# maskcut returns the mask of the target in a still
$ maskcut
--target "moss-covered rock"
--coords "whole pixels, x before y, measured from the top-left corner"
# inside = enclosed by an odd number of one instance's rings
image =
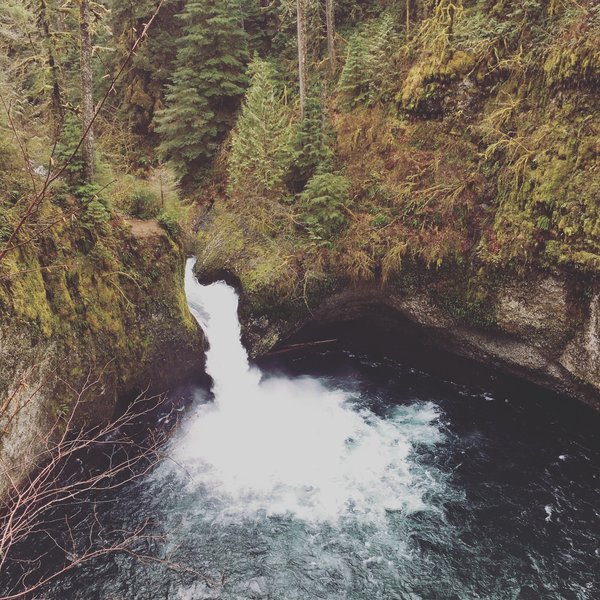
[[[187,308],[183,288],[184,255],[181,249],[157,223],[143,222],[141,227],[116,219],[106,233],[89,237],[75,221],[62,221],[38,240],[37,246],[28,244],[7,254],[0,268],[0,395],[2,402],[0,417],[0,454],[4,461],[25,469],[28,456],[36,452],[39,433],[47,430],[58,417],[69,415],[78,393],[91,381],[98,381],[87,393],[76,417],[80,424],[94,424],[112,417],[119,399],[132,398],[143,392],[154,394],[163,392],[194,372],[200,373],[203,367],[202,335]]]

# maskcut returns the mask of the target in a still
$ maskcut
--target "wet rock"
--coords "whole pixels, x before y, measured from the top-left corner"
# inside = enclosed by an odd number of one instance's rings
[[[502,283],[495,291],[494,323],[486,326],[470,323],[450,315],[440,304],[440,293],[434,293],[435,286],[387,287],[376,281],[360,285],[344,284],[319,301],[310,303],[310,312],[303,306],[280,311],[280,316],[272,312],[267,315],[249,311],[241,314],[243,334],[252,356],[262,355],[282,341],[309,324],[320,324],[350,322],[367,317],[374,321],[381,316],[383,327],[401,338],[405,330],[431,348],[437,348],[505,373],[513,375],[556,392],[575,397],[600,410],[600,291],[596,290],[587,302],[564,276],[539,273]]]

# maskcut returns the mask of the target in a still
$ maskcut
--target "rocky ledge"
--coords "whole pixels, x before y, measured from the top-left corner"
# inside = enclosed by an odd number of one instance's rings
[[[245,340],[253,356],[263,355],[306,327],[318,328],[332,323],[353,322],[366,318],[388,338],[387,348],[395,346],[401,351],[408,340],[417,341],[423,347],[446,352],[500,372],[509,374],[556,392],[577,398],[600,411],[600,287],[589,283],[575,285],[567,275],[538,273],[524,278],[507,279],[496,287],[485,319],[471,319],[459,310],[449,310],[443,285],[417,284],[385,286],[375,282],[339,286],[316,301],[299,301],[283,304],[275,310],[259,311],[257,299],[246,297],[242,291],[240,313]]]

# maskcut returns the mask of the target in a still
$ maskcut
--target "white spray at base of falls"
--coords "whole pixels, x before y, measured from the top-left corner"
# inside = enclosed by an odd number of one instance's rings
[[[202,487],[203,494],[219,506],[219,519],[262,512],[268,515],[289,514],[307,521],[331,521],[347,515],[369,520],[383,518],[387,511],[411,511],[424,509],[423,492],[436,486],[428,470],[416,471],[409,458],[414,444],[435,444],[441,437],[437,422],[438,415],[434,406],[425,402],[394,408],[383,418],[361,405],[359,395],[347,389],[328,389],[323,381],[308,377],[289,378],[281,376],[264,378],[257,368],[249,365],[247,354],[240,340],[240,327],[237,317],[237,296],[234,290],[221,281],[204,287],[198,283],[193,273],[193,259],[189,259],[186,268],[185,290],[190,308],[208,338],[207,371],[214,381],[214,402],[199,404],[173,441],[170,457],[187,472],[190,487]]]

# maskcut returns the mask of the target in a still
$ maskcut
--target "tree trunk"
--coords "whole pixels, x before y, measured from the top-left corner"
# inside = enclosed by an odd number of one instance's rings
[[[307,49],[306,26],[306,4],[307,0],[296,0],[297,10],[297,39],[298,51],[299,73],[300,103],[301,117],[304,117],[307,91]]]
[[[55,47],[50,33],[49,18],[47,12],[47,0],[40,0],[40,4],[38,24],[47,50],[47,58],[52,80],[52,91],[51,95],[52,113],[52,118],[54,122],[54,130],[53,135],[57,138],[64,121],[64,110],[61,87],[60,72],[55,56]]]
[[[92,48],[90,26],[90,0],[80,0],[81,65],[82,95],[82,135],[84,136],[82,146],[84,169],[83,175],[86,182],[90,182],[94,174],[94,139],[92,126],[94,115],[93,92],[92,63]]]
[[[327,43],[330,67],[331,72],[335,74],[337,63],[335,45],[335,25],[334,4],[334,0],[325,0],[326,4],[326,19],[327,39]]]

